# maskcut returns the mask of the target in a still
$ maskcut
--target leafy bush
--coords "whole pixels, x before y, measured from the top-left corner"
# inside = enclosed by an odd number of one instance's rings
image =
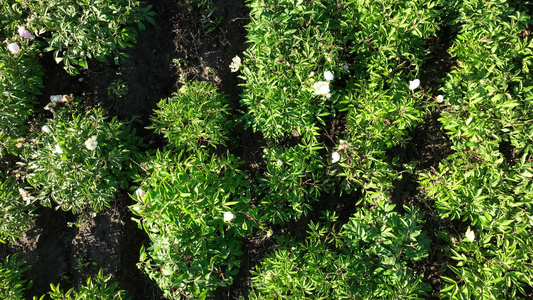
[[[119,121],[115,118],[108,120],[101,109],[94,109],[83,113],[71,112],[75,105],[70,105],[59,110],[57,114],[48,121],[35,141],[28,164],[28,181],[39,191],[35,198],[46,206],[51,206],[51,200],[58,204],[58,208],[65,210],[70,210],[74,213],[79,212],[99,212],[112,201],[118,188],[126,188],[128,179],[131,174],[130,161],[137,152],[137,146],[140,142],[130,124]]]
[[[153,124],[148,127],[159,133],[163,133],[168,140],[170,144],[179,149],[194,149],[206,142],[209,146],[225,145],[227,138],[226,134],[230,131],[231,126],[228,118],[229,112],[227,98],[222,94],[217,92],[216,88],[208,83],[195,81],[185,85],[171,98],[163,100],[158,104],[159,109],[155,111],[155,114],[152,119]]]
[[[334,34],[331,30],[333,19],[328,14],[335,10],[332,1],[301,1],[291,0],[279,1],[270,0],[266,1],[251,1],[250,6],[250,16],[252,20],[248,26],[248,40],[251,44],[245,53],[241,72],[245,80],[242,102],[246,107],[247,113],[244,118],[248,126],[252,127],[254,131],[261,131],[266,139],[276,139],[286,136],[294,130],[302,136],[313,137],[318,131],[317,124],[325,124],[323,118],[334,113],[335,96],[324,94],[317,95],[314,88],[314,83],[326,82],[322,75],[327,71],[335,72],[339,69]]]
[[[397,161],[386,156],[386,151],[395,146],[404,146],[409,138],[409,131],[422,121],[422,117],[433,104],[423,87],[427,78],[421,78],[421,68],[427,54],[426,40],[437,34],[440,13],[436,6],[442,1],[345,1],[343,12],[338,24],[339,36],[347,37],[342,40],[346,64],[346,87],[342,90],[343,96],[339,101],[339,109],[347,112],[345,135],[342,137],[349,146],[337,150],[341,155],[340,163],[330,172],[346,179],[340,184],[348,191],[362,187],[364,192],[375,195],[374,197],[364,197],[374,203],[379,200],[382,194],[387,195],[392,188],[392,181],[399,178]]]
[[[146,163],[147,176],[136,193],[137,204],[131,207],[132,212],[138,217],[137,221],[150,237],[151,245],[148,249],[142,248],[140,265],[164,292],[165,297],[172,299],[193,298],[204,299],[218,287],[230,285],[238,271],[241,239],[255,224],[248,212],[250,201],[245,174],[238,169],[239,160],[229,153],[219,158],[197,150],[194,154],[167,152],[163,153],[159,152]]]
[[[133,27],[135,23],[140,30],[145,29],[144,20],[154,24],[153,17],[156,13],[150,11],[151,6],[142,7],[140,1],[120,0],[111,2],[100,0],[88,0],[84,1],[68,0],[56,0],[43,2],[38,0],[31,0],[21,4],[27,12],[28,19],[32,21],[33,26],[37,28],[39,33],[43,34],[48,45],[44,51],[53,51],[56,62],[63,61],[66,71],[73,75],[79,73],[78,67],[88,69],[88,59],[95,59],[105,62],[107,57],[112,56],[117,65],[121,57],[127,57],[128,55],[120,51],[132,46],[137,36],[137,30]]]
[[[24,295],[25,291],[31,287],[31,282],[27,283],[27,282],[23,277],[24,273],[27,269],[22,267],[23,261],[18,259],[16,255],[6,257],[0,265],[0,297],[4,299],[20,300],[25,299]]]
[[[123,290],[116,290],[118,282],[109,283],[111,279],[111,275],[104,276],[102,270],[100,270],[96,278],[88,277],[86,285],[79,286],[77,291],[73,288],[65,292],[61,290],[59,284],[56,286],[50,284],[51,290],[47,295],[53,300],[86,300],[84,299],[105,300],[110,299],[114,300],[131,299],[127,296],[127,292]],[[41,300],[45,299],[45,294],[39,299]],[[33,300],[36,300],[35,296]]]
[[[340,141],[334,135],[341,135],[349,147],[341,150],[334,149],[341,157],[340,163],[328,165],[331,182],[339,186],[338,192],[349,192],[362,188],[364,192],[377,196],[373,198],[365,197],[373,203],[392,189],[392,181],[402,175],[394,170],[398,163],[384,155],[392,147],[405,145],[408,139],[409,131],[422,121],[422,117],[433,104],[432,97],[410,82],[425,83],[424,78],[416,79],[427,54],[425,45],[428,38],[435,36],[439,28],[438,20],[441,14],[437,7],[442,1],[346,1],[255,1],[250,3],[251,13],[248,38],[252,44],[245,53],[241,76],[245,81],[242,101],[247,111],[244,117],[248,125],[270,139],[278,139],[296,131],[304,139],[318,141],[327,127],[326,118],[347,114],[344,132],[333,132],[328,138],[335,143]]]
[[[334,215],[327,216],[326,225],[310,223],[309,235],[304,244],[295,244],[282,239],[282,247],[266,257],[256,271],[252,271],[253,281],[251,299],[302,299],[312,297],[319,299],[395,299],[405,298],[416,299],[426,294],[431,288],[421,281],[422,277],[411,270],[408,265],[427,255],[429,240],[421,231],[422,216],[418,214],[418,210],[412,207],[405,207],[407,212],[404,216],[392,211],[395,207],[381,200],[373,211],[359,210],[340,231],[333,230],[332,225],[337,219]]]
[[[17,188],[15,180],[13,177],[8,177],[4,180],[2,175],[0,183],[0,207],[2,208],[0,211],[0,242],[4,243],[8,241],[12,241],[20,236],[20,234],[28,229],[32,223],[34,216],[32,212],[37,208],[33,204],[34,197],[30,193],[30,192],[21,187]]]

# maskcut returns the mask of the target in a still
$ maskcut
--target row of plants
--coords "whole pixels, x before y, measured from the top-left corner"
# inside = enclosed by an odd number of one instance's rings
[[[531,124],[533,99],[530,67],[533,60],[533,44],[528,35],[531,21],[527,6],[521,2],[511,4],[506,1],[448,1],[448,13],[451,18],[450,23],[457,27],[457,37],[449,51],[457,60],[458,66],[448,74],[442,90],[446,97],[446,106],[439,120],[453,144],[454,153],[441,162],[437,170],[420,174],[420,182],[442,219],[460,220],[467,226],[464,237],[449,240],[451,255],[456,264],[450,267],[453,276],[443,278],[448,285],[441,290],[441,297],[459,299],[482,299],[521,298],[527,295],[526,289],[532,286],[533,270],[530,255],[532,248],[531,231],[533,227],[532,203],[533,195],[532,177],[533,165],[531,147],[533,140],[533,128]]]
[[[358,211],[342,228],[333,228],[335,216],[325,211],[326,220],[311,224],[307,239],[303,244],[287,236],[280,236],[278,241],[280,249],[268,254],[254,273],[251,296],[255,299],[298,299],[313,296],[323,299],[357,297],[366,299],[412,297],[423,297],[431,288],[422,281],[422,276],[411,269],[412,264],[428,254],[429,240],[421,231],[422,215],[414,207],[405,207],[405,215],[389,203],[394,181],[401,179],[403,166],[394,158],[386,154],[392,147],[405,146],[409,139],[409,131],[422,121],[422,116],[441,101],[439,95],[431,95],[420,78],[421,67],[429,54],[426,45],[428,39],[437,35],[441,13],[438,6],[443,1],[311,1],[252,1],[250,5],[251,22],[248,26],[250,46],[244,55],[242,65],[244,121],[254,130],[261,132],[268,141],[265,151],[266,170],[259,179],[256,193],[261,201],[259,208],[262,216],[273,215],[263,220],[271,224],[284,224],[307,214],[321,197],[342,196],[358,191],[363,195],[352,207],[358,206]],[[336,120],[345,120],[341,126],[329,127]],[[284,142],[294,138],[297,142]]]
[[[81,218],[100,212],[113,201],[117,190],[126,188],[134,172],[133,164],[143,144],[132,128],[132,121],[126,122],[107,117],[101,109],[87,109],[79,104],[79,100],[72,95],[45,95],[51,101],[44,107],[34,107],[38,99],[42,100],[44,68],[40,65],[43,52],[53,52],[56,63],[63,63],[67,72],[72,75],[78,74],[89,67],[89,62],[104,61],[110,58],[116,63],[128,56],[122,51],[134,44],[138,29],[143,31],[145,22],[154,23],[151,6],[135,1],[103,1],[99,0],[77,1],[27,1],[8,0],[0,2],[0,38],[5,44],[0,52],[0,103],[2,107],[0,114],[0,154],[1,168],[0,181],[1,221],[0,242],[13,242],[34,223],[36,209],[41,205],[71,211]],[[126,292],[116,290],[117,283],[109,284],[111,275],[104,276],[101,271],[97,276],[87,279],[87,285],[65,291],[51,282],[51,291],[39,299],[126,299]],[[0,295],[6,299],[25,299],[24,294],[31,286],[31,281],[24,278],[25,266],[15,255],[4,259],[0,268]]]
[[[422,215],[414,207],[405,207],[406,215],[393,211],[395,206],[387,203],[393,180],[401,176],[394,168],[399,165],[384,154],[389,148],[407,142],[408,131],[419,123],[423,114],[437,99],[417,90],[420,84],[417,74],[426,54],[421,46],[428,37],[437,33],[434,3],[411,5],[398,1],[406,11],[388,8],[382,18],[367,20],[374,12],[388,7],[385,3],[348,1],[338,4],[327,2],[275,1],[250,3],[252,21],[248,27],[252,44],[242,59],[235,57],[230,67],[233,72],[241,72],[243,81],[243,121],[268,139],[268,145],[264,148],[265,172],[257,178],[248,178],[239,169],[238,159],[229,154],[214,154],[218,146],[225,146],[230,130],[226,100],[213,87],[199,83],[187,84],[171,98],[161,101],[150,126],[168,139],[167,148],[146,159],[140,186],[134,197],[138,203],[130,208],[138,218],[139,226],[147,232],[152,242],[149,248],[141,250],[140,264],[171,299],[210,297],[217,288],[231,284],[240,264],[242,238],[257,231],[266,239],[272,237],[272,226],[286,224],[307,214],[321,195],[334,193],[345,194],[358,190],[363,191],[363,202],[375,205],[374,209],[363,208],[341,229],[331,229],[337,217],[326,211],[326,224],[312,223],[310,236],[304,245],[280,233],[278,243],[283,248],[269,255],[257,270],[251,295],[259,299],[301,297],[319,294],[324,297],[359,295],[367,297],[421,297],[430,289],[408,265],[426,256],[429,240],[421,231]],[[345,132],[323,133],[327,122],[341,115],[350,120]],[[368,25],[367,32],[381,41],[362,49],[353,49],[344,45],[359,45],[369,38],[352,27],[360,22]],[[376,48],[381,43],[392,41],[390,32],[399,22],[406,31],[416,28],[415,41],[405,41],[401,32],[392,35],[394,44]],[[391,55],[390,64],[383,64],[381,54],[396,47],[416,54],[408,59]],[[368,84],[369,103],[361,103],[354,84]],[[328,49],[328,45],[333,45],[328,52],[315,55],[311,49]],[[369,128],[368,136],[355,134],[360,127]],[[355,41],[337,41],[337,35],[352,37]],[[334,267],[336,275],[324,281],[322,274],[330,273]],[[372,279],[364,285],[353,279],[367,277]],[[403,18],[413,8],[415,19]],[[386,117],[370,119],[375,111]],[[307,266],[312,256],[321,261]],[[391,98],[402,110],[390,107]],[[387,102],[369,101],[387,97]],[[252,205],[251,199],[259,199],[259,205]],[[308,278],[306,274],[316,273],[318,277]],[[326,28],[326,33],[318,34],[319,28]],[[286,265],[289,255],[294,264]],[[296,143],[285,141],[296,137]],[[338,11],[337,6],[350,9]],[[365,113],[368,119],[358,118]],[[370,111],[360,110],[369,106]]]

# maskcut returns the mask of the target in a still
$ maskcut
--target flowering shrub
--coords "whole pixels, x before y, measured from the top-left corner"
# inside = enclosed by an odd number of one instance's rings
[[[35,140],[28,164],[28,180],[38,191],[35,196],[43,205],[51,207],[53,200],[62,210],[70,210],[74,213],[79,212],[99,212],[113,200],[116,190],[120,187],[125,188],[132,171],[130,167],[131,159],[135,159],[138,149],[139,139],[135,136],[135,132],[128,123],[121,122],[114,118],[110,120],[105,119],[102,109],[91,110],[85,113],[72,112],[75,108],[75,104],[67,104],[59,109],[55,116],[42,127],[42,131]]]
[[[4,243],[8,241],[13,241],[20,236],[20,234],[29,228],[33,221],[33,212],[36,208],[33,203],[34,198],[30,193],[32,192],[21,187],[17,188],[14,177],[7,177],[7,179],[0,181],[0,207],[3,207],[0,211],[0,242]]]
[[[78,67],[88,69],[88,60],[93,59],[105,62],[107,57],[112,56],[115,64],[128,55],[120,51],[132,46],[137,36],[135,25],[142,31],[146,26],[142,23],[146,21],[155,24],[152,17],[156,14],[150,11],[151,6],[142,6],[141,2],[137,1],[121,0],[110,2],[95,0],[86,1],[64,0],[51,0],[44,2],[37,0],[32,0],[22,3],[18,1],[11,0],[7,1],[17,3],[19,9],[25,12],[28,22],[40,35],[44,36],[47,44],[45,51],[53,51],[56,62],[63,62],[67,72],[73,75],[79,73]]]
[[[5,49],[0,49],[0,104],[2,108],[0,112],[0,156],[6,153],[6,147],[8,152],[16,151],[13,148],[16,140],[24,135],[27,129],[26,120],[33,111],[33,107],[36,100],[36,96],[41,93],[43,70],[34,56],[28,41],[20,41],[23,49],[14,54]],[[20,36],[14,39],[21,40]]]
[[[251,44],[244,54],[241,70],[242,77],[245,81],[242,102],[248,111],[244,118],[247,125],[252,127],[254,131],[261,131],[266,139],[277,139],[288,135],[294,130],[302,136],[312,137],[318,133],[318,124],[324,124],[323,118],[334,113],[335,97],[322,97],[333,93],[331,86],[321,74],[327,71],[334,73],[336,69],[340,69],[342,62],[337,60],[338,47],[335,43],[334,18],[327,15],[337,10],[332,1],[269,1],[254,1],[250,3],[252,21],[248,26],[248,39]],[[330,55],[335,55],[332,62]]]
[[[143,179],[135,198],[137,203],[130,208],[137,217],[137,221],[150,237],[151,247],[141,249],[141,262],[139,266],[153,279],[164,292],[165,297],[171,299],[196,298],[203,299],[218,287],[230,285],[240,266],[239,257],[242,253],[240,239],[256,224],[248,212],[250,201],[245,174],[238,169],[240,163],[238,159],[230,154],[217,157],[198,150],[194,154],[170,152],[157,152],[155,157],[150,157],[146,165],[147,177]]]

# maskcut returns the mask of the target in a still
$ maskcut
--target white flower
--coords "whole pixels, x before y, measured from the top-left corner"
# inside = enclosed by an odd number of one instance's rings
[[[57,104],[58,103],[62,102],[62,100],[63,96],[61,95],[51,95],[50,98],[51,103]]]
[[[328,62],[331,62],[332,60],[331,56],[327,56],[326,58]]]
[[[55,148],[55,152],[59,154],[63,154],[64,152],[61,148],[59,144],[56,144]]]
[[[437,98],[437,102],[440,103],[442,103],[444,100],[444,96],[443,95],[439,95],[435,98]]]
[[[144,197],[146,193],[141,189],[139,187],[135,192],[136,197],[138,200],[142,200]]]
[[[332,94],[331,93],[327,93],[326,96],[327,98],[331,98],[332,96]]]
[[[26,204],[29,204],[32,200],[36,199],[28,193],[28,192],[21,188],[18,189],[20,196],[21,194],[22,199],[24,200]]]
[[[224,221],[227,222],[231,222],[235,217],[235,215],[229,211],[224,213]]]
[[[420,83],[420,80],[418,79],[416,79],[412,81],[409,81],[409,88],[410,90],[414,90],[419,87]]]
[[[52,133],[51,132],[50,128],[46,125],[45,125],[41,127],[42,131],[48,134]]]
[[[53,102],[51,102],[47,104],[44,108],[44,109],[49,111],[53,113],[54,113],[54,109],[53,108],[57,105]]]
[[[313,72],[310,72],[309,76],[311,76],[311,77],[315,75],[316,74],[312,71]]]
[[[18,26],[18,32],[21,37],[33,39],[36,38],[27,30],[26,30],[24,26]]]
[[[14,43],[10,43],[9,45],[8,43],[8,50],[15,54],[17,54],[20,50],[20,48],[18,44]]]
[[[469,226],[465,234],[465,237],[467,241],[472,242],[475,240],[475,236],[474,231],[471,230]]]
[[[231,72],[236,72],[238,71],[241,64],[241,58],[239,56],[235,56],[232,60],[232,64],[231,62],[230,67]]]
[[[321,82],[316,82],[314,85],[315,93],[318,95],[328,95],[326,94],[330,93],[329,84],[328,82],[320,81]]]
[[[334,76],[332,72],[328,71],[325,71],[327,72],[323,72],[325,73],[323,74],[326,81],[332,81],[334,78]]]
[[[283,163],[281,160],[278,160],[276,163],[277,166],[280,167],[284,164]]]
[[[272,236],[273,232],[271,229],[269,229],[266,234],[266,237],[269,238]]]
[[[85,145],[88,150],[95,150],[98,144],[96,140],[97,138],[97,136],[93,135],[93,136],[86,141],[85,140]]]
[[[332,163],[338,163],[336,162],[340,161],[340,159],[341,157],[339,152],[333,152],[332,155]]]

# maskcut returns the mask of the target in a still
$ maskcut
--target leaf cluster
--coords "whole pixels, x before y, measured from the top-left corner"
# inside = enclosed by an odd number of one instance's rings
[[[18,258],[16,255],[6,257],[1,263],[0,266],[0,297],[4,299],[8,299],[19,300],[25,299],[24,295],[25,291],[31,288],[32,283],[24,279],[24,274],[27,269],[23,267],[23,261]]]

